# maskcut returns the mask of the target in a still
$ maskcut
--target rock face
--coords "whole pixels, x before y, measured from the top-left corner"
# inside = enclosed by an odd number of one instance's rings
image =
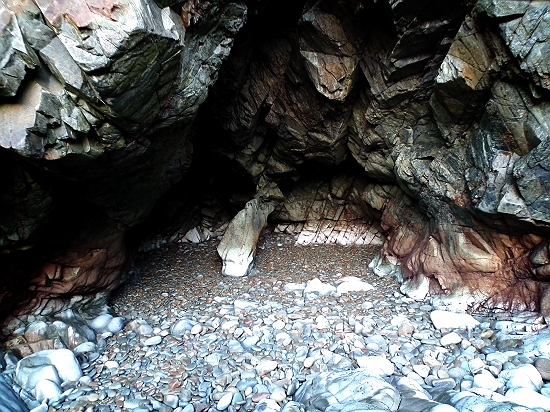
[[[471,307],[503,305],[541,310],[550,316],[549,278],[550,170],[548,25],[550,9],[544,2],[435,0],[257,1],[231,2],[130,0],[74,3],[27,0],[0,4],[0,125],[0,306],[6,316],[18,305],[46,314],[69,306],[94,304],[123,282],[136,248],[184,238],[196,241],[223,234],[228,222],[252,199],[261,198],[275,206],[267,222],[278,230],[300,235],[301,242],[383,243],[381,256],[372,269],[397,274],[409,296],[423,297],[428,293],[462,297]]]
[[[0,137],[2,180],[0,207],[0,247],[4,253],[0,261],[2,266],[2,307],[12,311],[14,304],[31,297],[33,307],[44,303],[40,310],[44,313],[66,306],[66,301],[54,299],[78,296],[81,302],[93,300],[98,292],[109,292],[119,285],[139,236],[137,227],[148,217],[155,203],[189,168],[192,150],[187,130],[217,76],[218,70],[231,49],[233,38],[245,21],[247,8],[240,3],[224,2],[199,7],[196,13],[203,14],[208,24],[194,26],[199,15],[187,22],[171,8],[161,8],[152,2],[127,0],[120,2],[85,2],[77,7],[74,2],[25,1],[0,5],[6,35],[1,38],[10,61],[1,70],[6,79],[1,93],[12,97],[3,101],[0,107]]]

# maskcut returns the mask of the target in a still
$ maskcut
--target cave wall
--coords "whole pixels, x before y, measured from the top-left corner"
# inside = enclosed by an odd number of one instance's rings
[[[397,274],[409,296],[422,297],[429,293],[460,297],[472,307],[505,305],[548,311],[546,292],[550,275],[548,233],[550,218],[548,166],[548,41],[550,7],[540,2],[497,0],[399,0],[361,0],[208,2],[204,1],[88,0],[82,8],[69,1],[24,0],[0,5],[0,46],[4,57],[0,62],[0,250],[0,302],[3,317],[19,306],[44,314],[73,305],[101,301],[125,279],[133,255],[140,245],[160,243],[194,227],[198,238],[221,234],[229,221],[253,196],[276,204],[270,223],[300,231],[312,221],[329,232],[339,225],[339,240],[361,227],[373,228],[385,244],[372,270]]]

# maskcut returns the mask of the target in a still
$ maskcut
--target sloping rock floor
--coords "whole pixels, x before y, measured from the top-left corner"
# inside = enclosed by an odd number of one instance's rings
[[[57,330],[56,348],[19,359],[11,348],[4,351],[0,379],[0,411],[131,411],[135,412],[272,411],[292,412],[305,411],[347,412],[358,411],[550,411],[550,335],[542,318],[533,313],[510,314],[493,312],[478,316],[448,312],[434,299],[417,302],[402,295],[394,279],[376,277],[366,269],[376,252],[375,248],[327,245],[295,246],[293,238],[270,235],[261,239],[254,271],[247,278],[229,278],[220,276],[221,263],[215,252],[216,242],[171,245],[160,250],[143,253],[137,259],[134,279],[112,298],[110,310],[86,323],[79,335],[63,319],[38,320],[13,332],[12,341],[20,336],[30,341],[49,338]],[[14,392],[24,401],[13,401]]]

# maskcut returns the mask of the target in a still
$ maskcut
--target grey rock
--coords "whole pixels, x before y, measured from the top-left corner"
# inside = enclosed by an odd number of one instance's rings
[[[186,332],[186,331],[190,331],[197,323],[194,321],[187,319],[180,319],[170,327],[170,334],[174,336],[179,336]]]
[[[314,410],[324,410],[331,405],[340,404],[345,401],[349,401],[380,405],[388,410],[393,411],[398,409],[401,399],[399,392],[381,378],[369,374],[367,370],[360,368],[356,370],[336,373],[323,372],[312,376],[312,378],[302,385],[294,395],[294,400],[305,405],[305,407]]]
[[[148,338],[142,342],[146,346],[153,346],[157,345],[162,341],[162,337],[160,336],[153,336],[149,338]]]
[[[537,370],[540,374],[543,380],[546,381],[550,380],[550,359],[544,358],[537,358],[534,363],[534,365]]]
[[[19,394],[15,393],[11,386],[6,380],[5,376],[0,373],[0,407],[3,411],[10,412],[28,412],[29,410],[26,405],[18,395]]]

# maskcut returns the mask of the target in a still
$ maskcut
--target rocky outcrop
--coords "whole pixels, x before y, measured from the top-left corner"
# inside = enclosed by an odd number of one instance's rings
[[[153,1],[139,0],[91,2],[75,9],[70,2],[33,1],[0,6],[1,59],[0,66],[0,167],[3,176],[0,185],[1,306],[9,311],[20,301],[47,313],[77,302],[89,304],[102,299],[123,281],[134,251],[174,239],[198,241],[224,234],[230,220],[254,197],[276,205],[266,222],[280,231],[296,234],[301,243],[319,242],[360,243],[383,242],[380,258],[371,265],[375,272],[397,274],[409,296],[421,297],[429,293],[460,297],[471,308],[501,305],[548,310],[550,196],[548,182],[548,72],[547,39],[549,8],[544,3],[489,0],[474,2],[425,0],[384,1],[256,2]]]
[[[282,222],[309,222],[335,215],[319,204],[343,205],[367,220],[380,222],[381,232],[386,235],[381,258],[371,266],[379,273],[390,271],[400,277],[405,292],[420,299],[430,292],[459,298],[470,306],[510,304],[514,308],[536,308],[546,283],[541,282],[546,260],[540,257],[546,233],[543,158],[546,130],[544,88],[541,78],[531,67],[544,71],[543,58],[536,40],[541,38],[539,26],[547,12],[545,5],[503,2],[480,2],[473,8],[462,2],[441,3],[429,2],[350,3],[345,8],[328,1],[304,8],[294,33],[269,43],[272,53],[266,58],[253,58],[244,79],[255,79],[238,90],[232,100],[224,130],[234,139],[235,158],[253,178],[257,175],[279,183],[289,203],[293,198],[292,218],[284,201],[272,216]],[[319,199],[322,185],[307,178],[305,170],[342,170],[354,163],[364,169],[351,172],[358,179],[342,197],[334,196],[328,191]],[[298,187],[307,200],[299,207]],[[512,40],[517,34],[524,40]]]
[[[186,22],[173,9],[159,7],[152,2],[127,0],[120,2],[86,2],[76,8],[73,2],[24,1],[0,7],[8,25],[3,29],[14,36],[2,39],[11,57],[1,73],[11,79],[3,90],[13,96],[0,105],[0,141],[3,173],[0,234],[0,244],[4,254],[0,260],[3,275],[2,308],[8,308],[24,298],[36,298],[36,302],[81,295],[85,300],[99,292],[109,292],[119,285],[139,239],[136,227],[148,217],[155,203],[189,168],[192,150],[187,129],[216,79],[219,68],[231,49],[233,38],[245,21],[247,9],[241,3],[222,2],[201,6],[198,11],[210,23],[201,26],[196,18]],[[15,80],[17,76],[26,79],[17,87]],[[30,267],[25,261],[41,262]],[[60,309],[55,306],[42,312]]]

